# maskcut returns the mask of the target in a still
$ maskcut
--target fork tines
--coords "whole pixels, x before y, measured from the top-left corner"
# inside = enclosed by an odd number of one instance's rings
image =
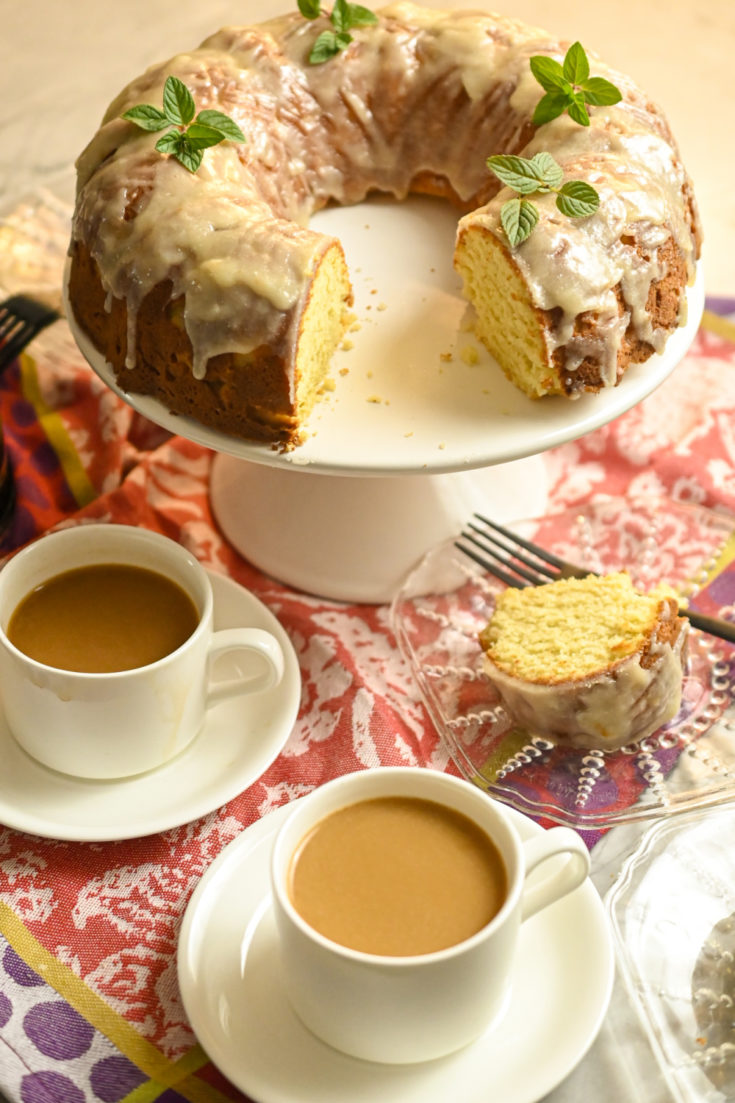
[[[474,513],[479,525],[471,521],[466,525],[469,530],[462,533],[462,540],[469,541],[470,548],[457,540],[456,547],[507,585],[519,588],[529,585],[537,585],[560,578],[565,562],[551,553],[480,514]]]
[[[0,369],[5,367],[20,354],[29,342],[43,329],[61,316],[57,311],[40,302],[23,295],[15,295],[0,303]]]

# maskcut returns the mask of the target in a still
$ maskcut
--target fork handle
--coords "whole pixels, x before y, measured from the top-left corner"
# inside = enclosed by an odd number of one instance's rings
[[[688,608],[679,608],[680,615],[685,616],[693,626],[713,636],[735,643],[735,624],[717,618],[711,617]]]

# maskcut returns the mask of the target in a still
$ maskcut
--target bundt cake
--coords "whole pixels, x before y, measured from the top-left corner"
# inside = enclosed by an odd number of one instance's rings
[[[621,103],[590,108],[591,125],[581,126],[566,114],[537,126],[532,114],[544,92],[531,70],[531,57],[564,58],[565,46],[545,33],[499,15],[429,10],[401,1],[378,11],[376,23],[355,28],[346,47],[320,65],[308,59],[316,39],[330,25],[325,14],[311,21],[296,11],[257,26],[224,28],[193,51],[153,67],[123,90],[106,111],[101,127],[77,162],[78,182],[70,252],[68,299],[76,323],[111,366],[123,390],[156,396],[172,410],[241,438],[297,443],[344,327],[352,289],[340,242],[308,228],[309,216],[329,203],[354,204],[374,190],[401,198],[413,191],[448,198],[465,214],[459,223],[455,263],[477,315],[477,332],[510,378],[529,395],[576,394],[615,385],[628,365],[658,351],[686,314],[686,286],[693,278],[700,236],[692,190],[667,125],[659,110],[626,77],[593,58],[592,70],[621,89]],[[511,245],[499,215],[510,193],[486,164],[491,154],[534,156],[539,150],[552,155],[567,180],[591,183],[601,199],[596,213],[572,220],[559,212],[551,194],[534,196],[539,221],[526,241]],[[156,148],[156,136],[120,116],[138,104],[160,106],[168,77],[183,81],[200,111],[225,113],[246,137],[208,148],[196,172]]]
[[[516,725],[557,742],[592,749],[614,750],[647,737],[677,714],[680,704],[688,623],[678,615],[678,602],[669,587],[661,586],[644,595],[635,590],[627,573],[620,572],[602,576],[591,575],[581,579],[566,579],[534,587],[502,590],[489,622],[480,635],[486,672]]]

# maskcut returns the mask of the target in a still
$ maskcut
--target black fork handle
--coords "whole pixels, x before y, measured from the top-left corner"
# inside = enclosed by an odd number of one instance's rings
[[[680,615],[686,617],[693,626],[710,635],[735,643],[735,624],[721,619],[712,617],[688,608],[679,608]]]

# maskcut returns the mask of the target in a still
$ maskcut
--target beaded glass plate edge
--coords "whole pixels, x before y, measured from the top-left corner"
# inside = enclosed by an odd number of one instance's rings
[[[598,829],[721,802],[735,796],[735,646],[691,629],[680,711],[674,719],[647,739],[614,752],[570,748],[515,728],[483,670],[478,633],[490,617],[501,585],[448,542],[430,550],[403,583],[392,604],[391,615],[396,638],[442,742],[461,775],[520,812],[578,828]],[[627,568],[635,585],[644,590],[663,580],[694,602],[716,574],[720,601],[728,575],[717,573],[735,547],[735,519],[702,507],[658,498],[606,499],[536,519],[515,523],[510,527],[566,558],[598,572]],[[735,573],[731,585],[733,607],[717,604],[716,615],[735,620]]]

